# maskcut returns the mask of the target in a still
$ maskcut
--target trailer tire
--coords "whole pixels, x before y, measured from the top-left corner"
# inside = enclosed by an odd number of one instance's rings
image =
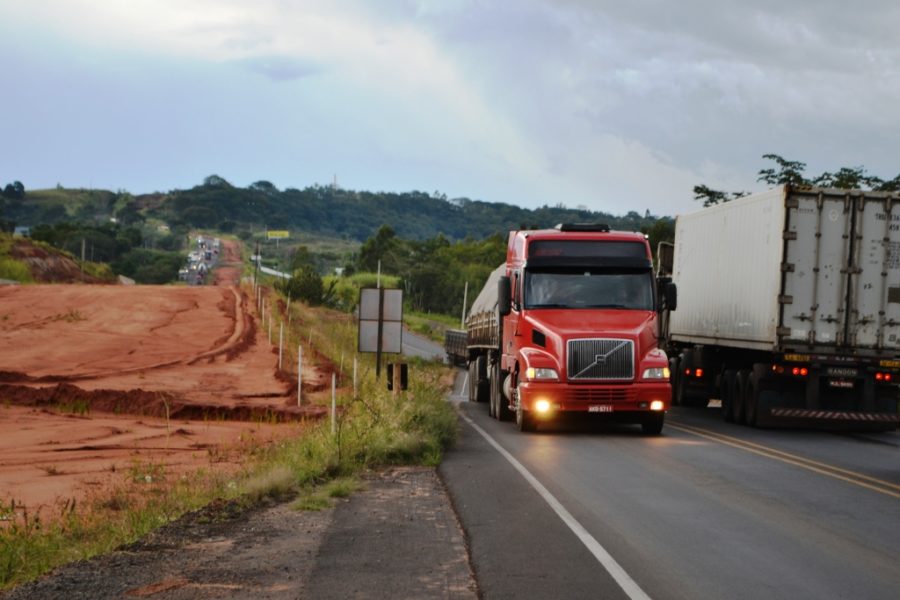
[[[476,402],[477,373],[476,368],[476,363],[473,361],[468,363],[468,377],[467,382],[468,402]]]
[[[653,435],[653,436],[661,434],[663,428],[665,417],[665,413],[661,411],[647,415],[641,423],[642,431],[644,435]]]
[[[733,399],[733,408],[734,422],[741,424],[746,424],[746,415],[745,408],[748,389],[748,385],[750,374],[750,370],[741,370],[737,372],[735,386],[735,393]]]
[[[760,392],[758,379],[756,373],[750,373],[747,384],[747,391],[744,408],[746,424],[752,427],[756,427]]]
[[[726,369],[723,376],[721,396],[722,404],[722,413],[723,419],[727,422],[734,422],[735,418],[734,408],[734,400],[736,392],[736,378],[737,372],[733,369]]]
[[[487,379],[487,357],[483,356],[479,356],[476,360],[476,381],[475,402],[485,402],[489,400],[489,382]]]

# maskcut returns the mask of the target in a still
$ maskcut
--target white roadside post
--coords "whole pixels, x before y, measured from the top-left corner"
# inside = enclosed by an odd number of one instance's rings
[[[331,430],[332,434],[336,434],[336,373],[332,373],[332,393],[331,416]]]
[[[282,370],[283,354],[284,327],[284,323],[282,322],[279,329],[279,349],[278,368],[280,372]]]
[[[353,367],[353,392],[354,400],[358,396],[357,385],[357,376],[358,360],[356,356],[354,356]]]

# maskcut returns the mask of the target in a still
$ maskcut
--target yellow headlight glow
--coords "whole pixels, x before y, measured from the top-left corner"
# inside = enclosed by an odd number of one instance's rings
[[[655,400],[651,402],[650,406],[650,410],[655,411],[660,411],[664,410],[664,405],[663,401],[657,400]]]
[[[551,406],[549,401],[542,399],[536,401],[534,405],[535,411],[539,413],[546,413],[550,411]]]

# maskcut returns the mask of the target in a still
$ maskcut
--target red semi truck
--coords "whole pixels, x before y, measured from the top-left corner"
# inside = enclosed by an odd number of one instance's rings
[[[514,417],[519,430],[532,430],[541,423],[569,415],[597,415],[613,421],[640,424],[646,434],[660,434],[671,395],[667,354],[659,347],[659,311],[675,309],[676,291],[673,283],[658,284],[653,273],[650,247],[643,234],[611,231],[607,225],[583,224],[562,224],[553,229],[510,231],[506,263],[495,270],[474,302],[466,321],[470,401],[490,401],[489,414],[502,421]]]

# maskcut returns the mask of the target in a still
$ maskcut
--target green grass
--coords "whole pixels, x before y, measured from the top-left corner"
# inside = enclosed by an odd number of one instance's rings
[[[33,278],[29,268],[24,262],[18,261],[8,256],[0,256],[0,279],[6,279],[20,282],[21,283],[29,283],[33,282]]]
[[[236,450],[245,462],[241,472],[232,475],[216,469],[218,451],[209,453],[209,467],[181,476],[170,475],[163,465],[138,462],[121,471],[120,484],[112,491],[78,504],[68,499],[53,510],[32,515],[12,498],[0,498],[0,590],[28,581],[63,563],[89,558],[135,540],[181,515],[221,499],[248,507],[270,499],[283,500],[297,498],[293,506],[304,511],[326,508],[332,499],[350,495],[360,486],[358,476],[365,471],[391,465],[410,464],[437,465],[457,436],[457,417],[445,397],[445,369],[438,364],[410,360],[410,389],[396,397],[386,390],[385,380],[375,381],[373,355],[360,355],[358,395],[351,392],[352,360],[356,347],[356,328],[345,314],[294,303],[287,349],[312,337],[314,347],[337,368],[344,356],[344,392],[337,397],[340,409],[333,435],[329,419],[306,426],[298,435],[267,446],[248,439]]]
[[[444,335],[447,329],[459,329],[461,326],[459,317],[454,317],[447,315],[432,313],[406,312],[404,315],[404,321],[411,330],[429,338],[436,342],[443,343],[444,339]]]

